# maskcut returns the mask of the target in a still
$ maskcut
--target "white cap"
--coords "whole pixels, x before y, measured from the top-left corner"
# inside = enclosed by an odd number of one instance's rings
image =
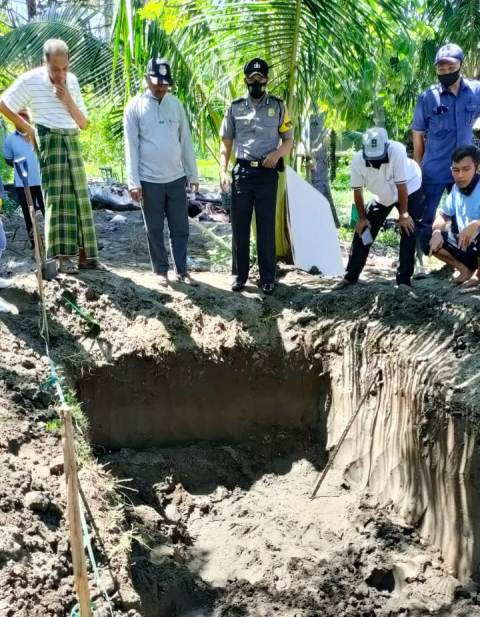
[[[366,160],[381,160],[386,156],[388,147],[388,135],[386,130],[382,127],[376,127],[368,129],[362,136],[363,154]]]

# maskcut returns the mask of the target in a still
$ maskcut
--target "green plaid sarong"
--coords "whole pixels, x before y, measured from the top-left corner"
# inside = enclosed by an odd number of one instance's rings
[[[88,190],[87,180],[80,148],[77,129],[51,129],[38,125],[41,173],[46,205],[45,220],[45,231],[47,258],[73,257],[78,255],[80,249],[84,248],[86,259],[98,259],[98,252],[92,210]]]

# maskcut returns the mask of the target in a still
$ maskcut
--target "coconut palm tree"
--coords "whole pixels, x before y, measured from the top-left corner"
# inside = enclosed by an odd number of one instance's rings
[[[318,114],[321,104],[330,101],[333,91],[338,98],[339,88],[347,97],[350,81],[357,77],[368,59],[374,62],[378,48],[402,25],[405,16],[396,0],[205,0],[190,0],[174,5],[164,2],[136,0],[117,0],[113,19],[112,48],[108,47],[91,34],[87,13],[77,14],[73,8],[59,14],[51,11],[26,25],[15,29],[2,38],[0,49],[0,67],[7,66],[14,72],[39,62],[42,43],[48,37],[64,38],[72,50],[73,67],[82,85],[103,96],[110,92],[119,100],[137,91],[147,58],[157,54],[169,57],[174,65],[178,94],[184,103],[195,131],[213,151],[217,149],[219,124],[225,108],[232,96],[243,93],[242,68],[246,60],[257,55],[264,57],[272,67],[271,91],[285,99],[294,122],[297,140],[302,139],[302,127],[309,114]],[[280,255],[289,251],[285,231],[285,210],[278,209],[277,242]]]

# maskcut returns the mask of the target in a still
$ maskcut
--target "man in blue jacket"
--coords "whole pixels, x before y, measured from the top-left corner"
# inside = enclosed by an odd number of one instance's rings
[[[473,139],[472,128],[476,118],[480,116],[480,82],[463,77],[462,70],[465,54],[459,46],[454,44],[447,44],[440,48],[436,54],[435,61],[438,83],[433,85],[418,97],[412,126],[413,134],[414,158],[421,167],[423,180],[422,186],[425,197],[424,210],[421,227],[425,229],[431,229],[438,205],[445,190],[450,191],[454,182],[450,168],[453,151],[462,145],[471,144]]]

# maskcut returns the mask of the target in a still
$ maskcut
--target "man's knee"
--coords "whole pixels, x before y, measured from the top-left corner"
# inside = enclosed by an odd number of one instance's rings
[[[428,255],[430,251],[430,242],[432,234],[431,229],[421,229],[418,233],[418,242],[422,251],[426,255]]]

